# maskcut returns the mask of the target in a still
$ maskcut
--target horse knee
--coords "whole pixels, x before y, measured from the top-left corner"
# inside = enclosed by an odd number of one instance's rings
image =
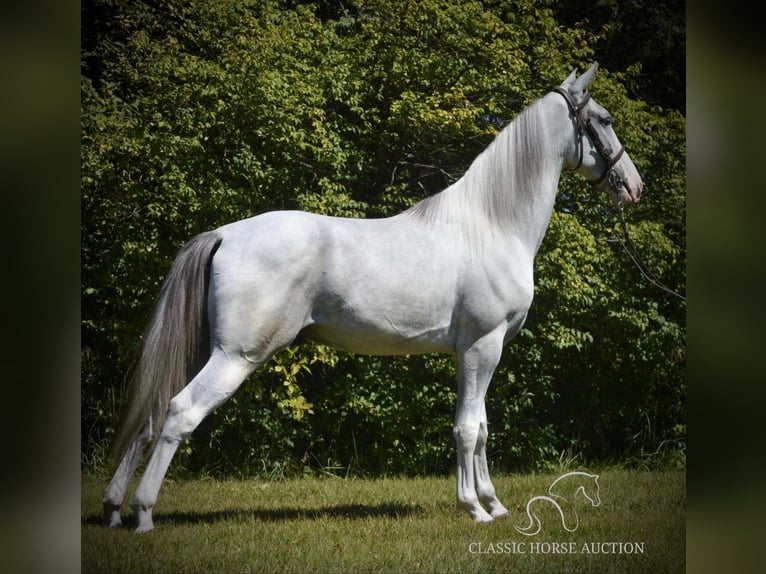
[[[479,438],[480,430],[478,424],[458,424],[453,427],[453,433],[458,449],[462,449],[464,451],[470,451],[475,449]]]

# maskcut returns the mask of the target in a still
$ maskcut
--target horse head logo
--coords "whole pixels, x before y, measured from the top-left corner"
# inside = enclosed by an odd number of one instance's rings
[[[575,532],[579,526],[579,518],[572,502],[577,495],[581,494],[595,507],[600,506],[601,502],[599,490],[598,475],[577,471],[563,474],[551,484],[548,490],[548,495],[535,496],[530,499],[526,506],[526,513],[529,520],[529,525],[525,527],[515,527],[518,532],[527,536],[533,536],[538,534],[542,527],[540,518],[534,513],[534,507],[540,504],[547,503],[552,505],[558,512],[564,529],[569,532]],[[567,515],[562,507],[562,503],[569,508],[569,512],[574,518],[568,522]]]

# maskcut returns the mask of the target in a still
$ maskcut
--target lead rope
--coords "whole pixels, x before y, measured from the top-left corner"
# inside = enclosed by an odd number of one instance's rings
[[[686,297],[680,294],[664,284],[648,269],[641,259],[638,250],[631,237],[624,216],[622,205],[620,205],[617,210],[620,220],[624,238],[615,233],[613,233],[631,260],[645,279],[651,284],[660,289],[669,295],[676,297],[683,301],[686,301]]]

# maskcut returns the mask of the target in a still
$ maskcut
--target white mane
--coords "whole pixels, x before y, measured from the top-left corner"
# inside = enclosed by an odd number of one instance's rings
[[[462,178],[441,192],[425,199],[403,213],[432,224],[443,223],[455,225],[472,247],[480,250],[487,233],[505,235],[527,235],[530,222],[544,231],[551,213],[541,219],[539,210],[551,209],[553,195],[548,193],[550,185],[557,186],[561,166],[550,143],[540,100],[536,100],[497,135],[494,141],[476,158]]]

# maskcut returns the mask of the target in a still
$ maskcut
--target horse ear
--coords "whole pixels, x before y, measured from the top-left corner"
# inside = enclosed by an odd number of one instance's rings
[[[563,81],[561,85],[562,87],[567,86],[571,86],[574,82],[576,78],[577,70],[578,69],[574,69],[567,78]]]
[[[598,62],[594,62],[589,69],[573,82],[569,88],[569,92],[576,104],[581,104],[589,97],[588,88],[594,77],[598,66]]]

